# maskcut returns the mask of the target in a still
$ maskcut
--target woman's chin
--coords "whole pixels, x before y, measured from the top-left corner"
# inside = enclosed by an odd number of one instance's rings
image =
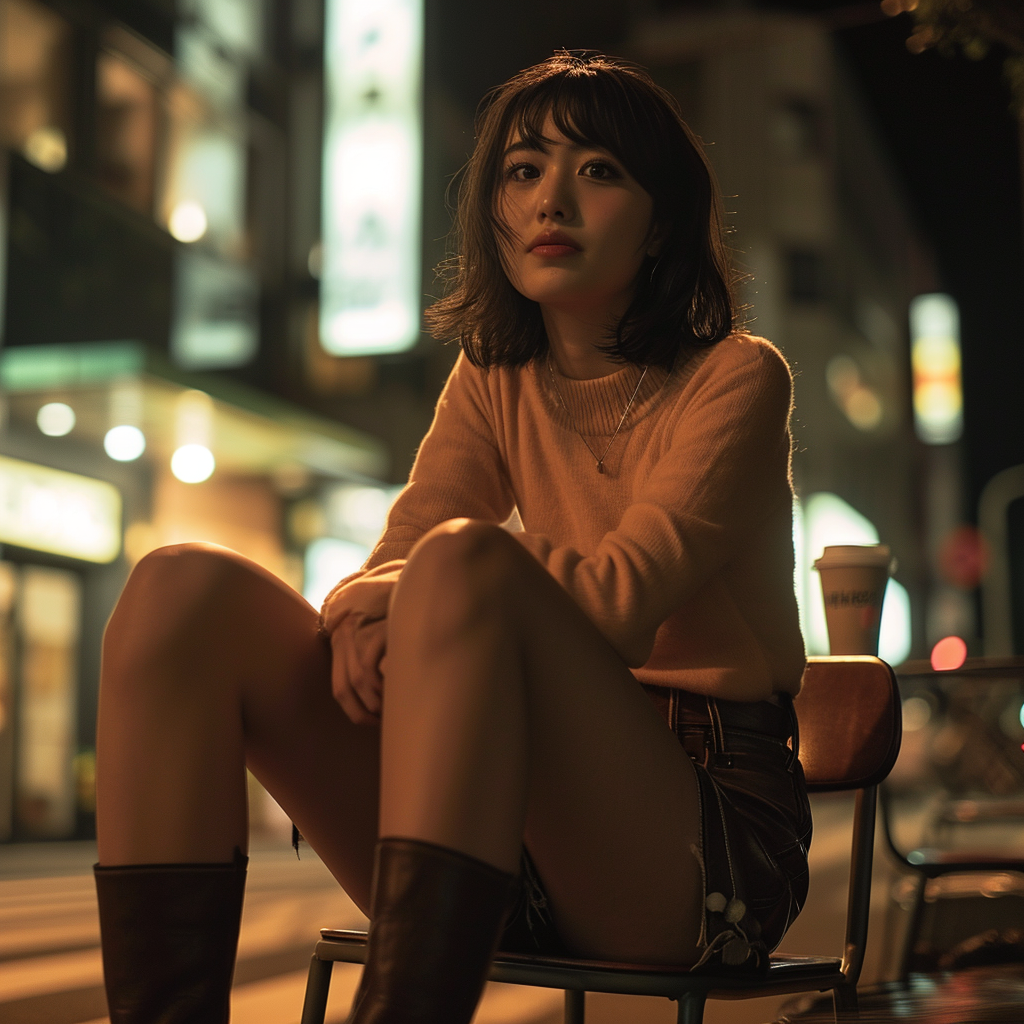
[[[617,296],[608,294],[602,291],[538,291],[526,296],[537,302],[543,311],[562,316],[571,316],[591,322],[598,320],[603,322],[611,316],[616,322],[622,313],[621,299]]]

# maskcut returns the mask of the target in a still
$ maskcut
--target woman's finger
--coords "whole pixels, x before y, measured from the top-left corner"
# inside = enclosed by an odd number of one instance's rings
[[[368,713],[379,717],[381,706],[380,690],[376,680],[376,671],[371,676],[364,668],[364,673],[353,682],[353,690]]]
[[[332,636],[332,689],[335,697],[349,718],[356,724],[379,724],[381,707],[379,678],[376,668],[379,631],[364,624],[359,626],[352,620],[342,620]]]
[[[380,715],[380,690],[376,667],[377,656],[375,652],[376,638],[373,629],[365,627],[354,636],[349,646],[351,666],[349,680],[363,704],[370,713]]]
[[[347,690],[336,697],[346,715],[354,724],[367,726],[378,725],[380,720],[378,716],[371,714],[363,705],[353,690]]]

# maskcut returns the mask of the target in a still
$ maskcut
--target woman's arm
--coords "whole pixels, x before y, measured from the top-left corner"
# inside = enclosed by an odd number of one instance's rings
[[[389,512],[383,534],[363,568],[338,583],[326,597],[321,611],[324,627],[331,632],[343,618],[352,616],[358,621],[375,621],[385,618],[391,591],[415,542],[437,524],[459,516],[501,523],[507,519],[515,505],[506,470],[495,443],[489,397],[482,385],[483,372],[475,368],[460,354],[438,401],[434,420],[418,451],[408,482]]]
[[[616,529],[606,534],[592,554],[587,556],[567,546],[556,547],[543,535],[524,533],[515,535],[576,600],[630,666],[639,667],[649,659],[659,626],[715,573],[755,539],[765,520],[791,501],[789,420],[792,398],[792,380],[787,365],[775,349],[761,342],[731,350],[713,351],[694,379],[695,391],[684,391],[668,447],[637,500],[625,511]]]
[[[362,569],[339,582],[326,597],[321,610],[321,623],[332,644],[332,691],[350,719],[360,725],[379,722],[383,676],[382,662],[386,655],[387,613],[391,592],[415,543],[436,524],[461,516],[499,522],[506,521],[514,505],[508,477],[494,441],[489,402],[479,382],[478,372],[460,355],[438,401],[433,423],[418,451],[409,481],[389,511],[383,535]]]

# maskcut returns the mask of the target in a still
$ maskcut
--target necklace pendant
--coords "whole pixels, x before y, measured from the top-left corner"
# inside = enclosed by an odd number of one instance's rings
[[[598,473],[603,474],[605,472],[603,464],[603,460],[599,460],[596,465]]]

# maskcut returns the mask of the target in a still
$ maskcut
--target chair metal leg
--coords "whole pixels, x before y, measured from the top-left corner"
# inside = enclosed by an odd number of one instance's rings
[[[914,954],[921,922],[924,916],[925,897],[928,880],[925,876],[921,875],[919,879],[919,883],[915,891],[914,900],[908,922],[898,966],[897,981],[906,982],[909,978],[911,960]]]
[[[565,989],[564,1024],[585,1024],[585,990]]]
[[[677,1024],[702,1024],[706,997],[706,992],[684,992],[678,999],[678,1005]]]
[[[333,965],[333,961],[320,959],[314,955],[311,960],[300,1024],[324,1024]]]
[[[858,1007],[857,991],[855,985],[838,985],[833,990],[833,1001],[836,1020],[839,1021],[842,1014],[842,1019],[848,1019],[848,1015],[856,1016]]]

